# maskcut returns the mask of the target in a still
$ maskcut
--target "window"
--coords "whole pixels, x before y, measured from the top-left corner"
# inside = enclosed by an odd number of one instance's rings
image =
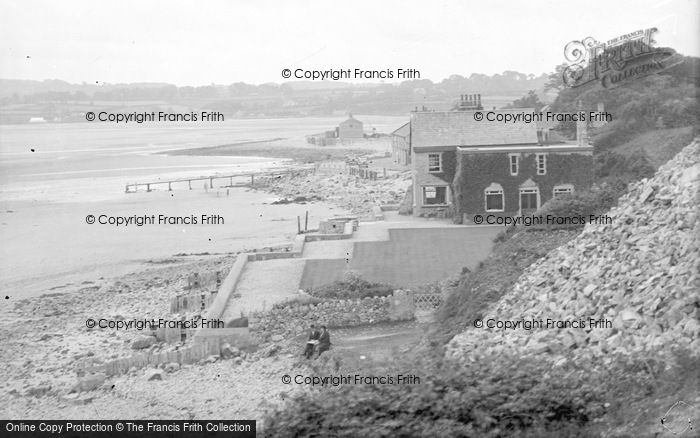
[[[518,174],[519,166],[519,156],[515,154],[511,154],[510,156],[509,154],[510,164],[510,172],[511,176],[515,176]]]
[[[504,211],[504,194],[503,189],[501,185],[497,183],[492,183],[484,190],[485,196],[485,210],[488,212],[500,212]]]
[[[447,204],[447,186],[423,186],[423,205],[443,205]]]
[[[520,188],[520,205],[521,213],[533,211],[537,210],[539,207],[539,190],[536,188]]]
[[[504,197],[503,190],[488,190],[488,188],[485,192],[485,204],[487,212],[500,212],[504,211]]]
[[[441,154],[439,153],[430,153],[432,154],[428,154],[428,171],[433,173],[442,172],[441,163]]]
[[[545,175],[546,173],[546,155],[544,154],[536,154],[537,172],[538,175]]]
[[[555,198],[569,195],[573,194],[574,189],[573,185],[567,184],[563,184],[565,185],[559,185],[554,187],[553,190],[553,197]]]

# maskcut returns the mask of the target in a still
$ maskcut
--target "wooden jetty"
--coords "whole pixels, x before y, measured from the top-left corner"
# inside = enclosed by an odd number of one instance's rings
[[[172,191],[174,185],[182,186],[187,183],[187,189],[192,191],[192,182],[205,181],[205,187],[209,189],[214,189],[214,181],[226,180],[228,185],[218,186],[223,188],[232,187],[256,187],[256,179],[266,181],[279,176],[292,176],[313,173],[316,167],[312,166],[304,166],[284,169],[268,170],[264,170],[252,172],[243,172],[228,174],[217,174],[208,176],[188,177],[169,180],[159,180],[126,184],[125,189],[125,193],[135,193],[139,191],[139,187],[145,188],[145,191],[150,192],[157,186],[167,185],[168,191]]]

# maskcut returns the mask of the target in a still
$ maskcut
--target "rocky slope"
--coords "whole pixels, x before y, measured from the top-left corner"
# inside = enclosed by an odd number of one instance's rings
[[[527,269],[513,288],[483,316],[484,328],[478,328],[470,321],[471,328],[455,337],[448,346],[448,355],[459,359],[476,360],[480,355],[505,351],[517,351],[523,354],[549,352],[560,361],[582,354],[609,357],[614,353],[669,352],[678,346],[700,354],[700,232],[698,207],[700,199],[700,140],[696,140],[660,169],[653,178],[636,183],[609,213],[612,223],[588,224],[577,238],[553,251]],[[508,320],[514,327],[508,329],[488,326],[505,325]]]

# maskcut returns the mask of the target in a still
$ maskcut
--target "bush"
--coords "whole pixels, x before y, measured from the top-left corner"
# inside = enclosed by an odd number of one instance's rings
[[[248,327],[248,318],[246,317],[241,317],[229,320],[226,324],[226,328],[235,328]]]
[[[316,297],[308,295],[301,295],[296,297],[288,299],[283,302],[277,303],[272,306],[273,309],[281,309],[292,306],[301,305],[316,305],[327,300]]]
[[[582,216],[587,218],[590,215],[603,213],[607,211],[617,203],[617,199],[626,192],[626,183],[620,179],[611,179],[589,189],[585,191],[550,199],[540,209],[538,214],[562,217]]]
[[[543,230],[532,232],[514,228],[515,232],[503,234],[495,245],[492,254],[473,271],[463,273],[455,286],[446,288],[449,293],[437,313],[438,322],[436,335],[446,342],[458,333],[464,331],[475,318],[479,318],[488,306],[497,301],[511,289],[526,268],[552,250],[574,238],[579,233],[578,229]]]
[[[350,384],[297,396],[281,409],[266,418],[264,425],[265,436],[286,437],[296,436],[371,437],[402,436],[460,436],[464,437],[525,436],[592,436],[592,420],[606,415],[606,403],[617,398],[647,397],[654,386],[653,376],[647,371],[649,364],[616,357],[610,366],[600,366],[593,360],[579,359],[557,367],[543,359],[533,357],[523,358],[502,354],[466,365],[424,358],[402,365],[403,373],[415,374],[421,379],[419,384]],[[354,370],[360,376],[397,376],[378,369]],[[333,360],[331,365],[337,372],[343,367]],[[658,364],[651,364],[654,373],[663,368]]]
[[[605,151],[595,156],[595,174],[597,178],[604,178],[614,176],[629,181],[633,181],[653,176],[655,169],[647,155],[642,151],[630,156],[629,157],[612,151]]]
[[[353,299],[380,296],[392,296],[394,288],[392,286],[379,283],[372,283],[361,278],[358,274],[353,271],[347,271],[343,279],[316,289],[308,290],[309,294],[317,298],[330,299]]]

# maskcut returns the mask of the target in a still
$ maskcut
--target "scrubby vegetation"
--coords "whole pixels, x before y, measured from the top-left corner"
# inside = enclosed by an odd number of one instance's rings
[[[343,357],[326,355],[325,366],[317,366],[316,375],[330,375],[391,376],[396,379],[397,373],[417,375],[421,383],[410,385],[386,384],[348,384],[304,394],[291,400],[285,408],[268,417],[264,426],[264,435],[272,437],[313,436],[336,437],[438,437],[487,437],[508,436],[535,437],[598,436],[607,427],[606,420],[627,414],[629,402],[673,394],[687,384],[689,376],[700,363],[697,359],[681,361],[682,366],[666,371],[663,361],[653,358],[643,360],[624,357],[611,357],[609,366],[592,361],[570,361],[558,366],[534,357],[524,359],[507,354],[467,365],[459,365],[423,356],[416,359],[402,358],[389,367],[378,364],[370,364],[358,369],[354,363],[349,367],[343,367]],[[697,385],[697,375],[692,381]]]
[[[503,241],[494,246],[492,254],[472,272],[463,274],[452,285],[448,285],[447,297],[443,306],[439,309],[437,338],[442,343],[447,342],[452,336],[465,330],[474,319],[481,317],[486,308],[500,298],[514,285],[518,278],[527,267],[553,249],[571,240],[578,234],[579,230],[563,230],[529,231],[512,229],[511,233],[505,232],[497,238]]]
[[[544,204],[537,213],[538,214],[562,217],[580,216],[587,217],[593,214],[600,214],[607,211],[617,203],[617,199],[626,191],[627,185],[623,180],[615,179],[598,184],[587,190],[551,199]]]
[[[312,296],[306,295],[302,295],[297,297],[291,298],[283,302],[274,304],[272,307],[274,309],[280,309],[288,307],[292,307],[300,305],[316,305],[320,303],[325,301],[324,299]]]
[[[343,279],[315,289],[309,290],[308,293],[314,297],[328,299],[353,299],[378,296],[388,296],[392,294],[394,289],[392,286],[378,283],[373,283],[363,279],[355,271],[347,271]]]

